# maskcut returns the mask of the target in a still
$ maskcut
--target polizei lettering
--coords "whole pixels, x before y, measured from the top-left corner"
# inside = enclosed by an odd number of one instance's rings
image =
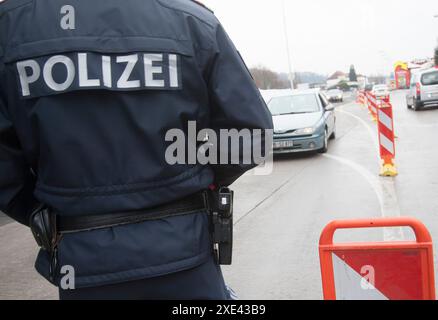
[[[178,90],[182,88],[180,55],[169,53],[135,53],[127,55],[109,55],[93,53],[70,53],[70,54],[41,57],[17,62],[16,67],[21,88],[21,94],[23,98],[32,98],[78,90],[99,89],[127,91],[132,90]]]

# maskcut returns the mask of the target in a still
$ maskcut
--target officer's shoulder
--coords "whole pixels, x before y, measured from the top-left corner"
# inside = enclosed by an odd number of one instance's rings
[[[218,24],[217,18],[215,17],[214,12],[210,9],[204,4],[198,0],[157,0],[161,5],[170,9],[176,10],[193,16],[197,18],[205,23],[211,25],[209,26],[214,26]]]
[[[214,14],[214,11],[212,10],[207,6],[199,0],[190,0],[191,2],[196,4],[197,5],[202,7],[207,10],[211,13]]]
[[[0,0],[0,16],[4,13],[26,5],[31,3],[35,0]]]

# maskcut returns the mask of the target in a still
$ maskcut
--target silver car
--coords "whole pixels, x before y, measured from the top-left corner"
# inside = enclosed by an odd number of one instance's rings
[[[334,107],[319,90],[289,91],[284,94],[273,98],[268,102],[268,107],[273,116],[274,128],[274,154],[313,151],[317,151],[321,153],[327,152],[329,138],[334,139],[336,135],[336,120]]]
[[[326,96],[330,102],[343,102],[344,98],[344,92],[338,89],[332,89],[328,91],[327,90]]]
[[[374,85],[372,91],[371,91],[374,96],[378,99],[384,99],[389,97],[390,95],[389,89],[387,85],[383,84],[378,84],[380,85]]]
[[[407,104],[408,108],[416,111],[424,107],[433,106],[438,106],[438,69],[434,68],[419,71],[413,74],[411,80],[411,85],[409,91],[407,95]]]

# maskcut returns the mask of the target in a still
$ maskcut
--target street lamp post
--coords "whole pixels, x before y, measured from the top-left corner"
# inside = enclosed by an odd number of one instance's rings
[[[437,66],[438,68],[438,35],[437,38],[437,45],[435,49],[434,56],[434,60],[435,66]],[[435,13],[434,18],[438,18],[438,14],[436,14]]]
[[[382,50],[380,50],[379,53],[382,59],[381,62],[383,63],[382,65],[382,69],[383,75],[387,76],[388,69],[391,64],[392,63],[390,58],[386,51]]]
[[[438,18],[438,14],[436,14],[432,17],[437,18]],[[437,45],[438,43],[438,35],[437,37]]]
[[[286,45],[287,56],[288,60],[289,74],[289,78],[291,89],[294,89],[294,79],[292,69],[291,57],[290,52],[289,41],[287,24],[286,15],[286,11],[285,0],[282,1],[283,17],[283,22],[284,30]]]

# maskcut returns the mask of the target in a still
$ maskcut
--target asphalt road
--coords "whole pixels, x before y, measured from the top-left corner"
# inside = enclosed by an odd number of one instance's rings
[[[379,165],[376,149],[377,130],[366,109],[354,103],[351,97],[337,107],[337,140],[330,142],[328,155],[307,154],[276,157],[272,174],[263,177],[249,173],[240,179],[233,187],[236,192],[235,216],[235,250],[233,266],[223,268],[226,280],[242,299],[322,299],[318,252],[318,243],[320,234],[325,225],[335,219],[344,219],[407,215],[417,217],[426,224],[434,237],[438,242],[438,200],[434,195],[438,194],[438,149],[433,141],[438,129],[438,110],[427,110],[415,113],[406,109],[403,92],[394,92],[392,97],[397,135],[397,165],[401,174],[395,179],[378,177]],[[56,299],[56,290],[39,278],[32,268],[36,248],[28,231],[14,223],[9,223],[0,216],[0,256],[0,299],[39,299]],[[409,230],[386,230],[345,231],[336,236],[337,241],[410,239],[414,236]]]
[[[223,269],[227,280],[242,299],[322,299],[322,292],[318,252],[318,243],[320,234],[325,225],[335,219],[348,219],[402,215],[417,217],[427,225],[435,240],[438,241],[438,149],[434,141],[438,128],[438,110],[425,110],[417,113],[407,110],[403,92],[394,92],[392,97],[397,135],[397,164],[400,174],[396,179],[378,177],[379,169],[376,147],[377,129],[366,109],[347,99],[345,104],[338,106],[337,115],[338,138],[329,145],[329,153],[325,156],[316,154],[284,156],[276,159],[273,174],[265,177],[245,176],[234,186],[237,196],[237,217],[245,217],[236,224],[234,265]],[[386,229],[348,232],[344,231],[336,237],[336,241],[383,240],[413,239],[412,230]]]

